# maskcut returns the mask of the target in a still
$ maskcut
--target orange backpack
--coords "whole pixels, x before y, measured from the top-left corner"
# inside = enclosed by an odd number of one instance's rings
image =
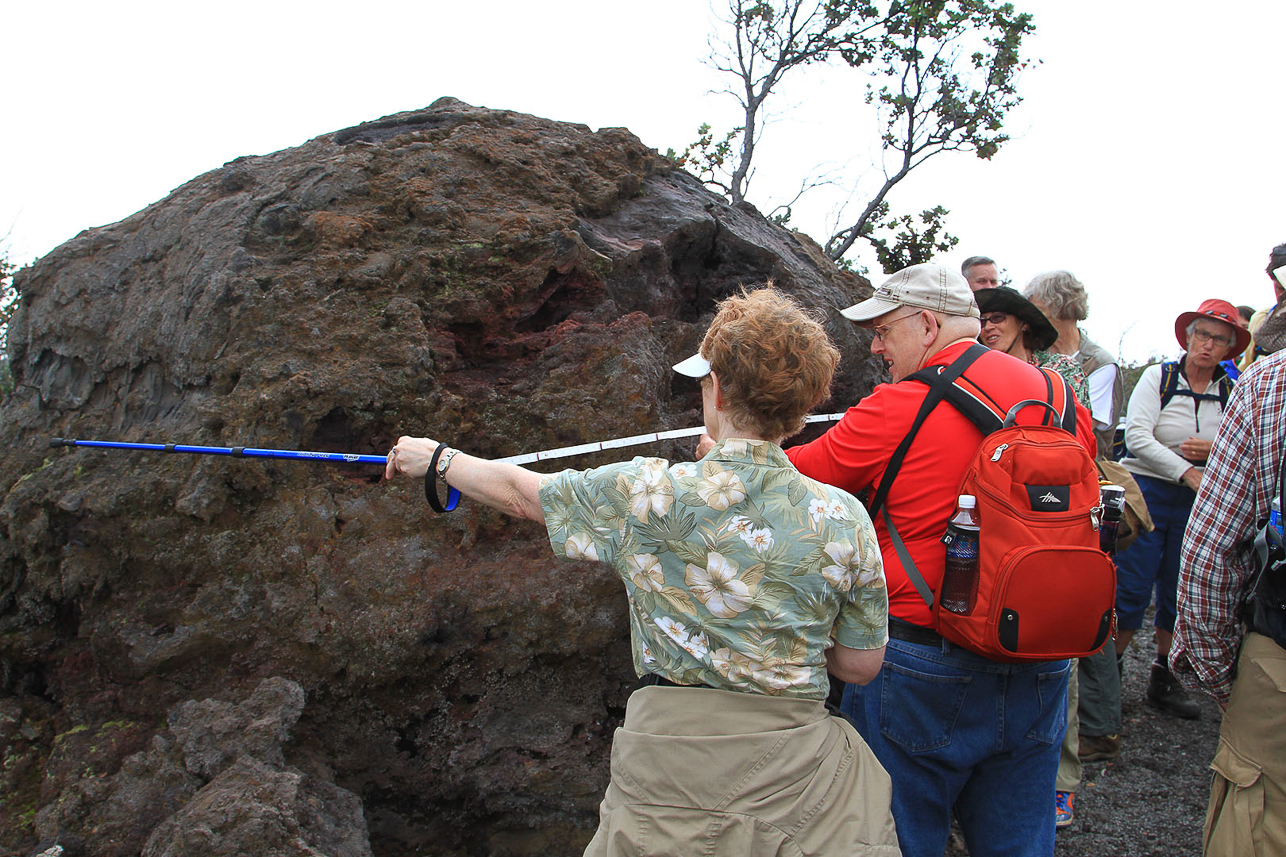
[[[930,394],[892,459],[870,509],[881,512],[907,575],[933,611],[935,628],[945,639],[996,661],[1017,662],[1086,657],[1100,650],[1112,634],[1114,619],[1115,571],[1111,558],[1099,548],[1100,492],[1095,462],[1075,438],[1075,398],[1060,375],[1045,368],[1048,400],[1023,400],[1005,413],[960,374],[987,349],[975,345],[948,367],[931,367],[908,377],[930,385]],[[979,537],[979,586],[974,608],[967,615],[944,610],[911,559],[883,504],[896,471],[925,417],[943,399],[955,407],[983,431],[984,438],[963,477],[958,493],[976,496]],[[1054,412],[1058,424],[1028,425],[1013,424],[1019,410],[1030,405]]]

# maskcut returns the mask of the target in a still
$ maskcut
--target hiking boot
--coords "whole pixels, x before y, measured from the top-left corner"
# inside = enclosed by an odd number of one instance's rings
[[[1091,736],[1081,734],[1079,738],[1078,751],[1078,758],[1083,762],[1112,760],[1118,758],[1121,752],[1121,741],[1119,735]]]
[[[1060,828],[1070,826],[1074,819],[1073,807],[1074,799],[1074,793],[1063,791],[1056,791],[1055,800],[1055,809],[1056,827]]]
[[[1152,663],[1150,679],[1146,694],[1147,704],[1165,713],[1185,719],[1197,719],[1200,715],[1200,708],[1197,702],[1191,699],[1167,668],[1157,663]]]

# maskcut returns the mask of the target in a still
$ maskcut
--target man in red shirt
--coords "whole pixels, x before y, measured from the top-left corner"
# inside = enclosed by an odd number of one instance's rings
[[[841,705],[892,777],[894,816],[904,857],[942,857],[954,807],[972,856],[1053,854],[1055,776],[1066,720],[1067,661],[1014,664],[995,662],[946,641],[932,630],[931,610],[903,570],[882,512],[874,517],[888,584],[890,638],[881,675],[865,687],[846,686]],[[888,363],[893,383],[879,385],[821,438],[785,452],[801,473],[857,494],[875,494],[891,456],[907,433],[930,387],[907,376],[923,368],[949,365],[977,340],[980,315],[967,282],[958,274],[935,264],[920,264],[895,273],[869,299],[841,312],[874,332],[871,349]],[[960,481],[982,438],[980,430],[950,404],[941,403],[926,417],[899,470],[883,505],[930,589],[939,590],[947,549],[940,540],[955,508]],[[961,376],[1004,410],[1024,399],[1047,399],[1046,378],[1038,369],[1001,352],[988,350]],[[1095,448],[1089,411],[1077,404],[1077,438],[1093,457]],[[1019,422],[1039,422],[1042,409],[1030,408],[1020,414]]]

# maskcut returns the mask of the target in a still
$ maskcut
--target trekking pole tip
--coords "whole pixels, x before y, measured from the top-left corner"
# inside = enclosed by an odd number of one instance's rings
[[[54,438],[49,441],[49,446],[54,448],[58,447],[75,445],[73,441],[68,440],[61,438]]]

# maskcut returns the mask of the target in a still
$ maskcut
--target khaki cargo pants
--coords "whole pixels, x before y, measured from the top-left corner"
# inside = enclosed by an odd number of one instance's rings
[[[700,688],[653,687],[640,688],[630,696],[624,725],[615,732],[611,758],[611,782],[600,806],[600,825],[585,855],[732,855],[750,857],[773,855],[900,855],[892,816],[890,778],[849,722],[829,715],[821,702]]]
[[[1229,703],[1221,724],[1220,739],[1211,767],[1214,773],[1204,833],[1204,853],[1209,857],[1277,857],[1286,854],[1286,652],[1268,637],[1250,632],[1245,639]]]

